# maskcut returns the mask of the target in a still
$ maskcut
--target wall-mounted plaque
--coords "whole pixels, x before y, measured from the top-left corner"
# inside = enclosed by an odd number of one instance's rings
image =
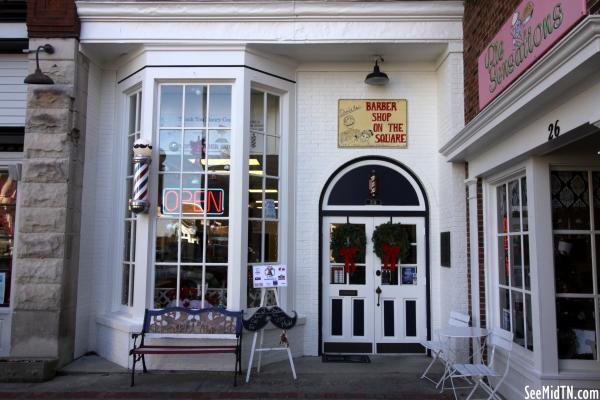
[[[384,147],[407,148],[407,100],[403,99],[339,99],[338,104],[338,147]]]

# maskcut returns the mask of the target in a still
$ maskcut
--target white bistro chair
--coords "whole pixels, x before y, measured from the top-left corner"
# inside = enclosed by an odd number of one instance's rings
[[[450,378],[455,397],[457,398],[456,390],[453,380],[455,378],[474,378],[475,384],[468,396],[466,400],[469,400],[480,386],[490,395],[486,399],[500,399],[496,392],[506,377],[510,366],[510,358],[513,342],[513,334],[501,329],[495,329],[488,340],[488,347],[491,346],[491,354],[487,365],[482,362],[474,364],[461,364],[457,363],[452,365],[450,374]],[[502,371],[494,368],[494,360],[498,352],[505,352],[505,365]],[[489,378],[500,378],[493,388]],[[489,386],[483,379],[488,376]]]
[[[420,344],[427,349],[431,351],[432,359],[426,369],[422,374],[421,379],[424,378],[434,383],[438,384],[438,382],[427,376],[427,374],[434,363],[438,360],[447,368],[446,362],[448,362],[449,346],[448,342],[440,339],[438,331],[434,333],[435,340],[420,341]],[[448,323],[449,326],[462,327],[469,327],[470,317],[468,314],[464,314],[453,311],[451,311]]]

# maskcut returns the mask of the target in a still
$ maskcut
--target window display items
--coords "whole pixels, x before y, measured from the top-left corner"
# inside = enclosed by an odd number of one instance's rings
[[[132,197],[129,201],[129,210],[137,214],[147,212],[149,208],[148,195],[148,183],[149,167],[151,162],[152,146],[147,139],[140,138],[135,141],[133,147],[134,156],[132,161],[134,169],[133,186]]]

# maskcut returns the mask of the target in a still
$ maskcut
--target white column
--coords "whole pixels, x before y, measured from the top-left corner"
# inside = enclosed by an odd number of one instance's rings
[[[529,215],[532,301],[532,318],[535,361],[535,369],[544,374],[556,374],[558,370],[558,358],[556,328],[556,303],[555,298],[552,224],[549,167],[547,162],[539,158],[532,158],[527,165],[527,186]]]

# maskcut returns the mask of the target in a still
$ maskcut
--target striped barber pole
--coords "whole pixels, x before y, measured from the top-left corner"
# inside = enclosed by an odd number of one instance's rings
[[[149,173],[150,157],[142,156],[134,156],[133,160],[134,170],[132,196],[132,198],[129,203],[129,208],[132,212],[137,213],[145,212],[149,209],[148,194],[148,183]]]

